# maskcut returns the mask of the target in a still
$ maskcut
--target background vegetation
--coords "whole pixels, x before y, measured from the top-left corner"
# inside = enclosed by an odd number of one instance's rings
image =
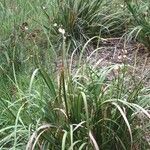
[[[78,150],[86,149],[91,150],[107,150],[111,149],[118,150],[147,150],[150,146],[147,134],[149,130],[149,125],[150,87],[143,84],[147,78],[146,74],[140,79],[131,72],[133,67],[126,64],[116,64],[106,67],[100,68],[96,66],[102,62],[96,62],[91,66],[89,62],[92,58],[92,54],[87,58],[84,57],[85,52],[91,50],[93,54],[98,51],[104,38],[123,38],[128,43],[134,41],[142,44],[150,51],[150,0],[91,0],[46,0],[42,2],[39,0],[34,1],[32,0],[1,0],[0,6],[0,86],[0,150],[11,149],[19,150],[23,149],[30,150],[37,149],[44,150],[48,149],[57,150],[73,149]],[[57,61],[60,61],[60,65],[56,67]],[[77,57],[74,68],[74,57]],[[142,120],[139,116],[143,115]]]

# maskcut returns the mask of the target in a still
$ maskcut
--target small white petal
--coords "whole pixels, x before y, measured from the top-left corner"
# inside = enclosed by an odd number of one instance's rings
[[[28,27],[26,26],[23,28],[26,30],[28,30]]]
[[[65,34],[65,30],[63,28],[59,28],[58,31],[62,34],[64,35]]]
[[[47,8],[44,6],[41,8],[44,10]]]
[[[57,22],[56,24],[55,22],[53,26],[56,27],[57,26]]]

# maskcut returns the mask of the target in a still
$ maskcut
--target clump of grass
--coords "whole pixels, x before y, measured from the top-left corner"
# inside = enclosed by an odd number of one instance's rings
[[[126,6],[127,4],[127,9],[128,9],[132,16],[132,19],[130,20],[134,20],[132,22],[132,28],[129,34],[130,37],[134,37],[136,39],[140,42],[144,44],[149,50],[150,48],[150,18],[149,20],[150,16],[150,2],[148,1],[141,1],[143,0],[139,1],[133,2],[129,0],[125,0]]]
[[[54,4],[54,8],[51,8],[51,12],[45,9],[43,11],[47,18],[48,25],[44,24],[43,24],[45,28],[49,29],[50,31],[50,36],[55,36],[56,41],[54,42],[57,43],[62,41],[62,40],[60,36],[58,36],[58,29],[60,28],[64,28],[66,32],[66,37],[69,42],[71,41],[71,43],[75,48],[81,45],[90,38],[94,36],[99,36],[99,35],[103,37],[118,36],[124,31],[125,16],[120,8],[121,2],[111,1],[95,0],[91,2],[92,1],[86,0],[88,1],[78,0],[79,1],[71,0],[67,0],[59,1],[57,0]],[[116,11],[112,8],[116,8],[117,6],[118,10]],[[52,40],[54,39],[53,37]]]
[[[123,150],[133,149],[136,147],[140,147],[144,149],[148,146],[148,142],[144,138],[145,131],[140,127],[138,120],[137,114],[140,113],[144,115],[148,118],[150,118],[149,114],[146,107],[138,105],[139,101],[139,96],[141,101],[142,94],[140,96],[142,89],[142,80],[135,84],[135,80],[133,80],[133,77],[129,78],[128,73],[128,66],[122,65],[117,65],[108,67],[101,69],[97,69],[87,64],[83,64],[76,70],[75,74],[71,74],[68,70],[64,65],[60,69],[60,75],[57,84],[54,84],[53,80],[49,76],[47,72],[40,68],[40,72],[45,82],[49,89],[49,92],[51,99],[47,104],[44,109],[44,116],[42,120],[46,122],[40,126],[32,135],[28,142],[27,149],[32,149],[36,147],[51,149],[113,149],[125,149]],[[112,79],[109,79],[111,75]]]

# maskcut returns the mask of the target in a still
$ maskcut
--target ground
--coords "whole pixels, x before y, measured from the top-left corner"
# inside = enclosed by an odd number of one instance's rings
[[[120,64],[124,63],[130,65],[131,67],[131,72],[129,72],[136,76],[140,79],[141,77],[141,79],[146,76],[147,77],[145,81],[144,85],[149,86],[150,86],[150,54],[147,48],[137,42],[125,42],[125,40],[121,38],[106,38],[108,39],[103,39],[101,40],[97,50],[93,53],[94,50],[95,49],[90,47],[84,54],[83,57],[85,57],[85,60],[89,60],[87,61],[92,65],[96,65],[101,68],[101,67],[108,66],[112,64]],[[75,68],[76,64],[77,64],[78,56],[75,56],[73,60],[73,63],[72,68]],[[61,64],[61,58],[59,57],[56,63],[56,68],[60,68]],[[70,65],[71,58],[69,59],[69,63]]]

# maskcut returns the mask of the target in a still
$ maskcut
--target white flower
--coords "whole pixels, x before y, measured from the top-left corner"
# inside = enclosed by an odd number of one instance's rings
[[[57,25],[57,23],[54,23],[53,26],[56,27]]]
[[[44,6],[42,6],[42,9],[45,10],[47,8]]]
[[[65,30],[63,28],[59,28],[58,31],[62,34],[64,35],[65,34]]]
[[[123,8],[125,6],[121,4],[120,7]]]

